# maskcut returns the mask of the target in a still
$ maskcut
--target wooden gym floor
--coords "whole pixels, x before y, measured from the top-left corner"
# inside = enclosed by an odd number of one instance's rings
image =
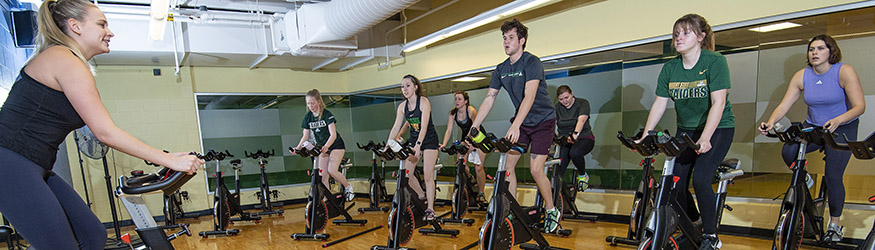
[[[183,236],[171,242],[177,250],[259,249],[322,249],[322,244],[380,225],[387,225],[387,213],[373,212],[358,214],[357,207],[367,207],[367,200],[359,198],[354,208],[350,210],[354,219],[368,219],[367,226],[340,226],[329,224],[324,232],[330,234],[331,238],[326,242],[302,240],[296,241],[289,236],[293,233],[304,233],[304,204],[285,206],[285,216],[272,215],[263,217],[259,223],[249,222],[238,222],[228,228],[240,229],[238,236],[203,238],[196,234],[201,231],[212,230],[212,216],[206,216],[180,220],[180,223],[191,223],[192,237]],[[609,235],[621,236],[626,234],[627,224],[565,220],[560,223],[564,228],[573,230],[571,237],[563,238],[551,235],[545,237],[551,245],[571,249],[612,249],[619,250],[636,249],[631,246],[610,246],[604,240]],[[459,249],[476,241],[485,212],[471,212],[466,217],[475,219],[475,223],[471,226],[452,224],[446,224],[444,228],[460,230],[460,235],[455,238],[447,236],[431,235],[425,236],[415,232],[410,242],[404,246],[422,250]],[[350,249],[368,249],[373,245],[386,245],[389,230],[385,227],[329,247],[327,249],[343,250]],[[771,245],[771,239],[766,239],[721,235],[725,250],[739,250],[768,249]],[[136,234],[132,226],[122,227],[122,233]],[[437,208],[439,214],[449,211],[449,207]],[[110,228],[107,233],[111,238],[114,233]],[[6,245],[0,242],[0,249],[5,249]],[[801,249],[819,249],[806,246]],[[389,206],[389,202],[382,205]]]
[[[285,206],[285,216],[274,215],[265,217],[259,223],[247,222],[239,222],[229,227],[242,230],[239,235],[230,237],[202,238],[196,234],[201,231],[212,230],[212,216],[181,220],[182,223],[190,223],[193,235],[189,237],[184,236],[172,242],[177,250],[212,249],[322,249],[321,245],[328,242],[308,241],[296,241],[290,238],[291,233],[303,233],[305,222],[303,205]],[[605,241],[605,237],[611,235],[625,235],[628,226],[624,224],[601,222],[593,223],[567,220],[560,223],[564,228],[573,230],[572,236],[566,238],[546,236],[551,245],[572,249],[614,249],[618,250],[635,249],[630,246],[609,246]],[[405,246],[423,250],[438,249],[459,249],[476,241],[485,212],[471,212],[467,217],[476,219],[473,226],[446,224],[445,228],[461,230],[460,235],[455,238],[444,236],[424,236],[416,232],[411,241]],[[387,213],[374,212],[359,215],[356,208],[366,206],[367,199],[357,199],[357,207],[350,210],[355,219],[368,219],[368,224],[364,227],[356,226],[337,226],[330,223],[324,232],[331,235],[329,241],[342,238],[348,235],[387,223]],[[386,245],[389,229],[380,229],[329,247],[327,249],[343,250],[348,249],[368,249],[373,245]],[[724,243],[723,250],[768,249],[772,240],[723,235],[721,239]],[[121,231],[135,234],[132,227],[124,227]],[[437,208],[439,215],[450,208]],[[112,229],[108,230],[111,238],[113,233]],[[817,249],[808,247],[802,249]],[[390,203],[383,203],[385,207]]]

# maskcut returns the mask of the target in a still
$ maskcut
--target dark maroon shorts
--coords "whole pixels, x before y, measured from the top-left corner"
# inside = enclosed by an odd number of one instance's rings
[[[527,151],[533,154],[542,155],[549,155],[549,148],[553,142],[554,132],[556,124],[556,119],[554,118],[542,122],[534,126],[520,126],[520,136],[518,140],[518,144],[527,144],[529,146]],[[511,118],[511,123],[513,122],[514,118]]]

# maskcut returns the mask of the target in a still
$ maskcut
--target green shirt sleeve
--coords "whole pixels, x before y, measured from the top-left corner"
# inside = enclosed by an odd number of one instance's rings
[[[326,124],[329,124],[336,123],[336,121],[335,117],[330,111],[326,110],[324,110],[323,113],[324,119],[326,122]]]
[[[730,78],[730,74],[727,61],[725,57],[716,52],[713,53],[716,55],[710,67],[710,72],[708,82],[710,92],[712,92],[724,89],[728,89],[731,87]]]

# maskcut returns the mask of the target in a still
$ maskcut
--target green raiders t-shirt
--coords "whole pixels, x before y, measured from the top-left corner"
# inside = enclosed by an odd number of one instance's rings
[[[710,94],[715,91],[730,88],[730,76],[726,58],[717,52],[703,49],[695,66],[691,69],[684,69],[681,55],[664,64],[659,76],[656,91],[657,96],[670,98],[674,101],[677,114],[677,124],[679,128],[692,130],[703,129],[706,123],[709,110],[711,106]],[[727,98],[723,112],[718,128],[734,128],[734,118],[727,92]]]
[[[317,119],[312,112],[307,112],[304,118],[301,126],[305,129],[310,129],[313,136],[315,140],[317,145],[322,145],[324,146],[330,137],[330,132],[328,126],[329,125],[336,122],[334,115],[328,110],[323,110],[321,116]],[[334,141],[340,141],[340,135],[341,134],[337,133],[337,139]]]

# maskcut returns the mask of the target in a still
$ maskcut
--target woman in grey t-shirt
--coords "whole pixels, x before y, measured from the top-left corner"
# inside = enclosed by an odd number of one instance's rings
[[[575,166],[584,178],[583,182],[588,183],[588,176],[585,171],[585,155],[591,152],[594,147],[594,139],[589,122],[590,106],[588,100],[581,98],[576,98],[568,85],[561,85],[557,91],[557,97],[558,101],[555,107],[557,118],[557,131],[559,137],[567,136],[566,142],[559,146],[560,157],[561,161],[558,170],[560,174],[564,174],[569,162],[573,162]]]

